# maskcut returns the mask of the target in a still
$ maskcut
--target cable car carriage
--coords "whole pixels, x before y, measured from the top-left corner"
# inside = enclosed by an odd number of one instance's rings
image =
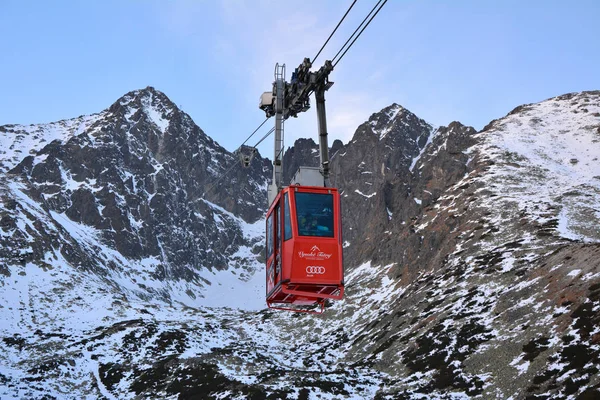
[[[311,62],[307,57],[295,71],[295,85],[285,83],[285,65],[276,64],[275,79],[272,92],[263,93],[258,106],[266,113],[267,119],[275,115],[275,139],[273,169],[273,179],[268,188],[269,208],[266,219],[266,301],[269,308],[300,312],[323,313],[326,299],[342,299],[344,291],[344,276],[342,254],[342,235],[340,201],[339,191],[329,185],[329,165],[325,105],[325,92],[334,84],[327,79],[333,67],[329,60],[316,72],[310,72]],[[314,92],[316,98],[319,135],[319,153],[321,168],[301,167],[287,187],[282,184],[283,168],[283,121],[309,109],[309,95]],[[306,306],[321,306],[314,310]]]
[[[266,226],[266,282],[267,306],[271,308],[293,311],[322,313],[326,299],[341,299],[344,291],[342,249],[342,236],[340,214],[340,197],[337,188],[312,186],[301,186],[296,184],[287,187],[280,191],[268,211]],[[296,306],[307,306],[315,304],[320,305],[318,312]]]

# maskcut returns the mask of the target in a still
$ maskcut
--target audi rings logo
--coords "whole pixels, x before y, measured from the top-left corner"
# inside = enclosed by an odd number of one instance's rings
[[[307,266],[306,268],[306,272],[307,274],[320,275],[325,273],[326,272],[326,268],[322,266]]]

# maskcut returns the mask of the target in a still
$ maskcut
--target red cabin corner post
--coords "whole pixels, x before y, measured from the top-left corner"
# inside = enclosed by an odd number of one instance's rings
[[[316,305],[320,306],[320,313],[324,308],[325,299],[342,299],[344,290],[344,273],[343,266],[340,197],[337,188],[306,186],[290,186],[282,190],[274,200],[267,214],[266,230],[266,300],[269,308],[303,312],[316,312],[302,307]]]

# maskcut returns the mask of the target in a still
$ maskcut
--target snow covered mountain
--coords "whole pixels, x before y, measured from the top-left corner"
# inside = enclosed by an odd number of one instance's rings
[[[592,399],[600,395],[600,91],[571,94],[520,107],[478,132],[455,121],[447,127],[433,127],[396,103],[361,124],[349,144],[334,143],[332,150],[332,180],[343,192],[346,299],[330,304],[321,317],[263,310],[261,253],[269,162],[256,156],[250,169],[234,169],[228,179],[214,182],[236,159],[207,136],[162,93],[150,88],[129,93],[100,114],[45,125],[0,127],[0,319],[0,398],[303,398],[553,398]],[[313,141],[299,141],[284,156],[285,165],[309,165],[319,158]]]
[[[250,170],[236,169],[225,180],[215,181],[236,159],[206,135],[162,93],[147,88],[126,95],[100,114],[42,125],[2,127],[2,178],[0,188],[3,203],[0,263],[4,265],[41,265],[62,270],[65,264],[77,269],[82,269],[137,298],[151,298],[195,304],[195,298],[216,274],[231,274],[229,267],[237,264],[237,273],[250,277],[257,265],[251,251],[260,239],[262,226],[257,220],[265,210],[263,190],[268,172],[257,158]]]

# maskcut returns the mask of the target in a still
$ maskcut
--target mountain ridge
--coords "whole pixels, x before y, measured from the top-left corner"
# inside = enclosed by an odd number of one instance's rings
[[[204,269],[226,269],[231,257],[242,247],[254,247],[256,238],[251,238],[242,231],[241,224],[225,207],[253,223],[266,207],[261,200],[266,199],[261,189],[266,181],[266,172],[258,157],[248,171],[238,167],[217,190],[204,193],[203,186],[215,180],[235,158],[206,135],[163,94],[150,87],[145,89],[129,92],[101,113],[26,130],[17,125],[3,130],[14,138],[31,139],[30,153],[6,173],[19,187],[12,185],[12,196],[29,197],[36,204],[39,220],[17,230],[23,238],[34,237],[37,249],[24,258],[20,256],[21,262],[41,262],[50,254],[60,253],[72,265],[84,265],[102,275],[110,276],[106,269],[124,274],[130,267],[139,272],[142,278],[160,287],[162,281],[189,287],[189,301],[193,303],[196,296],[190,288],[206,286],[206,282],[197,273]],[[133,277],[138,294],[165,299],[176,292],[168,288],[157,290]],[[254,193],[256,201],[231,202],[232,192],[239,190]],[[12,214],[3,218],[8,227],[18,228],[20,221],[27,220],[28,216]],[[53,132],[51,141],[34,131]],[[240,259],[239,262],[252,270],[253,261]],[[222,244],[207,245],[222,236]],[[57,124],[65,128],[60,136],[56,130]],[[252,179],[243,179],[249,171],[255,173]],[[12,263],[8,256],[4,262]]]
[[[40,398],[49,395],[60,398],[73,393],[111,398],[210,396],[300,398],[591,398],[600,395],[598,368],[600,364],[600,261],[599,203],[600,91],[567,94],[517,108],[479,132],[458,122],[436,128],[396,104],[390,105],[360,125],[350,143],[333,143],[331,165],[332,181],[342,192],[347,293],[343,301],[330,303],[322,316],[280,313],[248,306],[262,296],[261,258],[264,205],[249,204],[243,192],[233,192],[227,183],[254,182],[249,189],[263,190],[270,173],[266,161],[256,156],[250,170],[239,170],[208,198],[204,189],[235,157],[205,139],[198,155],[175,149],[204,138],[177,110],[155,112],[146,112],[158,95],[136,103],[134,93],[113,103],[115,118],[95,120],[65,142],[49,142],[0,177],[0,244],[1,316],[10,323],[0,331],[0,395]],[[122,260],[109,245],[120,227],[130,234],[152,227],[146,240],[168,230],[187,238],[181,226],[191,229],[205,250],[221,248],[228,256],[201,259],[202,267],[170,263],[199,247],[161,244],[167,262],[162,261],[160,246],[145,246],[147,258]],[[307,139],[285,152],[284,161],[290,165],[315,162],[315,143]],[[116,137],[116,141],[97,141],[106,162],[96,166],[80,153],[100,137]],[[188,161],[197,159],[204,172],[198,185],[180,174],[194,170]],[[0,135],[16,138],[13,128],[0,127]],[[16,157],[14,152],[0,154],[0,162]],[[100,177],[106,165],[116,165],[116,170]],[[94,206],[100,215],[85,222]],[[78,132],[73,122],[66,130]]]

